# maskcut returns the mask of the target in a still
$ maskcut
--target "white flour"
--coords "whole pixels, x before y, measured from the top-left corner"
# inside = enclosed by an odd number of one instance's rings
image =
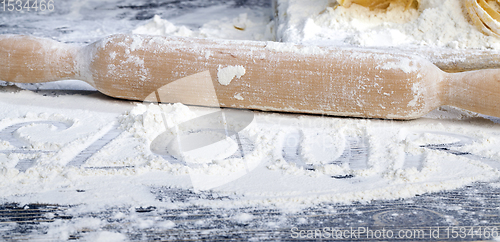
[[[253,11],[248,13],[240,13],[237,17],[230,19],[226,17],[219,20],[213,20],[203,24],[201,28],[192,30],[188,27],[183,25],[179,26],[174,25],[173,23],[158,16],[156,16],[146,24],[137,27],[131,32],[135,34],[166,35],[177,36],[206,38],[229,39],[260,40],[272,40],[274,35],[272,28],[273,26],[268,16],[260,14],[255,14]]]
[[[324,201],[335,202],[365,201],[408,197],[427,192],[456,188],[474,181],[488,181],[498,178],[500,165],[500,126],[470,113],[451,108],[434,111],[425,118],[406,122],[261,113],[257,113],[250,125],[239,132],[240,142],[233,136],[225,138],[224,131],[218,133],[198,122],[187,126],[183,124],[194,118],[212,113],[218,109],[187,107],[180,104],[168,105],[141,104],[122,115],[112,112],[104,116],[102,112],[44,107],[39,109],[39,113],[30,113],[31,107],[11,104],[2,106],[1,129],[17,123],[26,123],[15,130],[12,140],[1,140],[3,151],[13,148],[11,142],[21,141],[31,145],[29,154],[14,152],[10,156],[0,152],[0,178],[4,201],[9,201],[71,204],[75,197],[64,195],[77,189],[87,191],[85,195],[75,194],[87,204],[99,207],[130,202],[158,206],[167,205],[148,194],[148,186],[158,185],[199,190],[211,189],[222,194],[237,194],[240,198],[228,201],[193,201],[199,205],[205,205],[229,207],[253,204],[280,204],[285,207],[305,205]],[[92,155],[79,166],[71,165],[81,151],[114,128],[109,125],[116,122],[119,127],[119,135]],[[3,93],[4,96],[17,96],[17,100],[41,98],[48,102],[63,101],[69,107],[81,101],[91,106],[92,98],[58,97],[40,97],[26,92],[22,95]],[[215,139],[220,138],[196,151],[175,150],[175,141],[181,148],[184,140]],[[469,152],[471,156],[459,156],[429,147],[446,144],[450,150]],[[35,159],[35,163],[24,172],[15,167],[21,159]],[[226,122],[227,132],[244,127],[243,120]],[[42,121],[67,123],[68,129],[60,131],[52,124],[36,124]],[[354,148],[363,150],[366,154],[358,158],[348,155]],[[244,148],[244,157],[231,155],[240,153],[239,144]],[[40,130],[45,130],[52,136],[40,136]],[[107,187],[97,185],[103,182],[109,183]]]
[[[386,11],[371,11],[366,8],[353,4],[350,8],[336,7],[333,0],[277,0],[278,19],[276,36],[278,40],[288,42],[327,45],[382,46],[420,46],[441,47],[457,49],[472,48],[482,49],[487,48],[500,49],[500,39],[485,35],[478,30],[472,23],[463,5],[465,1],[459,0],[421,0],[419,10],[411,9],[404,11],[402,7],[390,8]]]
[[[223,67],[223,68],[219,66],[218,70],[217,75],[218,82],[222,85],[229,85],[234,78],[238,79],[242,77],[245,73],[246,71],[244,67],[239,65],[237,66],[231,66]]]

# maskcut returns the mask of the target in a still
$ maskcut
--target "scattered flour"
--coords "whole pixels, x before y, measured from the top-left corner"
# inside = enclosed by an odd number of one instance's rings
[[[85,241],[104,242],[121,242],[128,241],[128,239],[126,235],[119,233],[104,231],[100,232],[98,232],[87,234],[84,238]]]
[[[398,62],[386,62],[381,65],[378,66],[378,68],[386,70],[394,69],[398,69],[401,70],[406,73],[410,73],[419,71],[420,69],[416,64],[412,63],[413,61],[409,58],[398,58]]]
[[[246,213],[243,213],[235,215],[233,219],[237,222],[240,223],[246,223],[252,220],[254,216],[251,214]]]
[[[222,69],[220,65],[218,69],[217,76],[218,82],[222,85],[229,85],[233,79],[237,78],[238,79],[242,77],[245,73],[246,71],[244,67],[242,66],[236,65],[238,66],[228,66],[223,68]]]
[[[317,46],[301,46],[301,48],[297,47],[298,46],[292,43],[288,43],[272,42],[271,41],[266,43],[266,49],[277,52],[285,52],[297,54],[321,54],[325,52],[322,49]]]
[[[98,207],[129,203],[160,207],[169,204],[158,200],[149,192],[150,186],[164,186],[200,190],[211,190],[223,194],[236,194],[240,197],[232,200],[196,200],[193,204],[207,206],[238,207],[253,204],[300,206],[322,202],[346,202],[409,197],[423,193],[457,188],[475,181],[488,181],[498,179],[500,164],[500,126],[473,113],[451,108],[437,110],[421,119],[404,122],[264,113],[257,113],[249,125],[242,118],[222,123],[217,119],[200,122],[198,118],[215,113],[217,109],[190,107],[179,104],[146,104],[132,105],[124,103],[128,110],[122,114],[113,112],[104,115],[100,112],[72,109],[61,112],[60,108],[43,107],[38,112],[26,114],[32,108],[21,105],[3,105],[0,132],[10,129],[15,135],[7,140],[0,140],[4,145],[0,151],[0,185],[4,201],[72,204],[75,198],[89,206]],[[79,153],[105,137],[111,130],[117,130],[119,135],[105,143],[78,166],[75,162]],[[2,93],[22,99],[42,99],[48,102],[61,101],[70,107],[84,101],[74,97],[45,97],[27,93],[22,95]],[[39,130],[33,123],[71,120],[69,127],[62,131],[44,123],[39,128],[51,136],[37,137]],[[177,147],[204,139],[210,142],[199,150],[185,150],[172,148],[177,141]],[[30,153],[21,152],[16,142],[41,143],[45,137],[46,145],[33,146]],[[24,159],[34,159],[33,163],[24,171],[17,166]],[[472,155],[457,155],[432,147],[442,147],[457,153],[467,152]],[[64,137],[58,145],[54,146],[55,137]],[[243,215],[236,220],[243,222],[251,218]],[[361,156],[351,156],[352,151],[361,152]],[[109,123],[116,123],[116,129],[110,128]],[[72,192],[85,189],[85,194]],[[93,98],[84,97],[86,104]],[[213,129],[223,124],[223,130]],[[23,137],[36,137],[37,141]],[[240,130],[237,138],[234,130]],[[99,186],[104,182],[110,186]],[[114,106],[107,104],[110,111]]]
[[[238,93],[234,95],[234,98],[241,101],[245,99],[244,98],[241,93]]]

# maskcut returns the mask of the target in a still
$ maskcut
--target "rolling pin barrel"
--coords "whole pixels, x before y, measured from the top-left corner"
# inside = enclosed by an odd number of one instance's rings
[[[444,73],[431,63],[421,57],[395,53],[389,54],[382,51],[353,48],[323,48],[271,42],[213,40],[170,37],[127,35],[114,35],[94,44],[95,50],[90,66],[97,89],[110,96],[138,100],[143,100],[161,87],[177,80],[208,71],[221,107],[227,107],[287,112],[323,114],[328,115],[399,119],[410,119],[419,117],[440,106]],[[227,67],[245,68],[244,74],[228,83],[221,82],[219,73]],[[185,82],[187,86],[177,85],[178,89],[168,93],[178,93],[204,85],[200,79],[200,83]],[[171,95],[160,98],[162,102],[175,102]],[[205,103],[188,100],[185,104],[206,105]]]

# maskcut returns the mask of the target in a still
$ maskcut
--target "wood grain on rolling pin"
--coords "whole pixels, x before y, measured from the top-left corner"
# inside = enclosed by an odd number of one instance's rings
[[[112,97],[135,100],[146,100],[159,90],[163,92],[160,102],[176,102],[180,100],[186,104],[211,106],[215,104],[206,100],[215,91],[219,106],[262,110],[376,118],[405,119],[417,118],[442,105],[450,105],[493,116],[500,116],[500,85],[499,78],[500,70],[491,69],[456,73],[445,73],[430,61],[406,51],[369,49],[302,46],[271,42],[216,40],[170,37],[129,35],[114,35],[87,46],[71,46],[48,40],[24,36],[11,36],[0,36],[0,79],[13,82],[42,82],[63,79],[79,79],[87,82],[103,93]],[[218,73],[223,67],[240,66],[245,69],[245,74],[225,85],[218,82]],[[450,70],[457,71],[463,68],[455,62],[451,64]],[[421,51],[431,57],[437,58],[438,52],[431,54]],[[175,82],[179,80],[190,80],[185,82]]]

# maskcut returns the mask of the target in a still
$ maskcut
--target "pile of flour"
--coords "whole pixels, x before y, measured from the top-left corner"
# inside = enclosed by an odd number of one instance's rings
[[[206,23],[196,30],[183,25],[178,26],[171,22],[156,15],[150,21],[135,28],[132,33],[137,34],[160,35],[206,38],[229,39],[252,40],[266,41],[274,39],[274,34],[272,30],[273,25],[270,21],[270,17],[265,15],[259,15],[254,12],[240,13],[237,17],[230,19],[226,17],[219,20],[213,20]]]
[[[371,11],[367,8],[354,4],[347,8],[337,5],[335,0],[276,0],[277,18],[276,38],[280,41],[321,45],[386,46],[422,46],[461,49],[469,48],[476,49],[500,49],[500,40],[495,37],[488,36],[480,32],[473,24],[469,17],[462,0],[421,0],[418,9],[410,9],[406,11],[401,7],[390,7],[386,10],[379,10]]]

